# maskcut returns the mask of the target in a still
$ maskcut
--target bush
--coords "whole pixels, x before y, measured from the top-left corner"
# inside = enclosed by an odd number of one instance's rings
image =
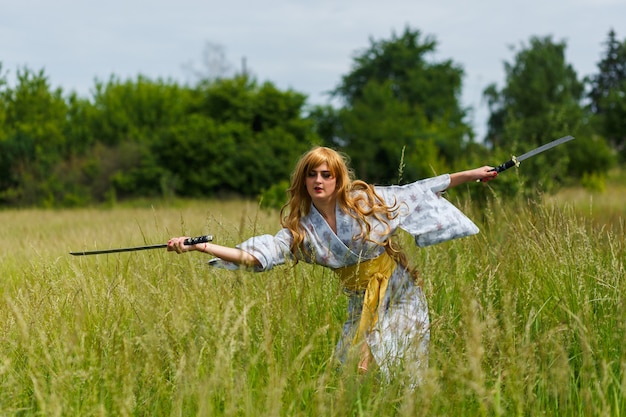
[[[259,197],[260,203],[260,207],[266,210],[270,210],[275,209],[280,210],[287,201],[287,191],[289,187],[289,181],[283,180],[278,183],[273,185],[267,189],[263,191]]]
[[[581,179],[581,185],[586,189],[590,191],[605,192],[606,190],[606,176],[602,174],[593,172],[595,173],[584,173]]]

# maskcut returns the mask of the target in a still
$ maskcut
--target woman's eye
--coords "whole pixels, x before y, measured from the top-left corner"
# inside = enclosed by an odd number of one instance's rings
[[[331,172],[327,171],[323,171],[319,172],[315,171],[309,171],[307,174],[307,176],[311,178],[315,178],[319,175],[318,174],[324,179],[329,179],[333,178],[333,176]]]

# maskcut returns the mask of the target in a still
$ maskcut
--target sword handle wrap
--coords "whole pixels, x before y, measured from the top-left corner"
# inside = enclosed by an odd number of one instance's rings
[[[515,157],[512,157],[512,159],[500,165],[493,169],[498,173],[499,173],[510,168],[514,166],[519,166],[519,163]]]
[[[194,245],[200,243],[207,243],[212,241],[213,237],[210,235],[204,235],[206,236],[201,236],[190,238],[185,239],[184,244],[184,245],[189,246]]]

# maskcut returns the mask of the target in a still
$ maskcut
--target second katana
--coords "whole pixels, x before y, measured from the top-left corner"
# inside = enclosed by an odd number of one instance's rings
[[[513,156],[510,160],[494,168],[494,170],[499,173],[514,166],[518,166],[522,161],[554,147],[574,139],[573,136],[568,135],[543,145],[532,150],[518,157]]]

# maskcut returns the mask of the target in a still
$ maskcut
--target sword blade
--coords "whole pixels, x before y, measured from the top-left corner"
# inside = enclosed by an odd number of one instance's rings
[[[167,247],[167,244],[154,244],[156,245],[151,245],[132,247],[121,248],[100,250],[86,251],[74,252],[70,252],[70,254],[75,256],[90,255],[125,252],[145,250],[163,248]]]
[[[528,152],[527,152],[520,156],[516,158],[518,162],[520,162],[545,151],[561,144],[569,141],[574,139],[574,136],[568,135],[543,145]]]
[[[554,147],[558,145],[574,139],[575,138],[569,135],[564,137],[557,139],[532,150],[518,157],[513,156],[512,159],[492,169],[499,173],[504,171],[514,166],[519,166],[520,162],[531,157]]]

